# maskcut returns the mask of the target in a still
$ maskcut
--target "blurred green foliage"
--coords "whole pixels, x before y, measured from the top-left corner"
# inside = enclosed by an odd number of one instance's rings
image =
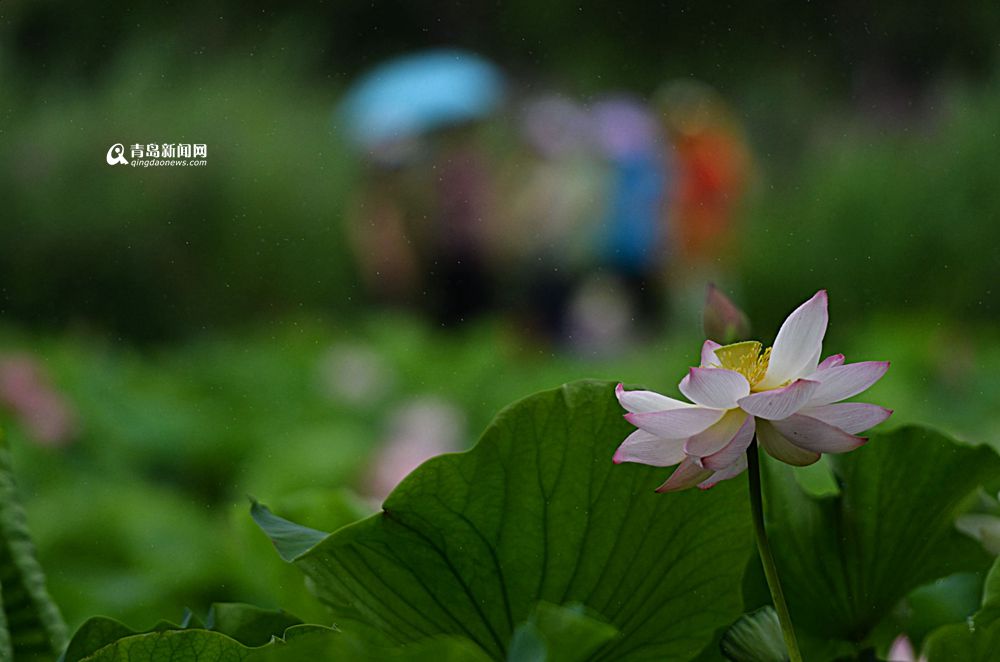
[[[850,87],[852,75],[873,69],[891,72],[908,85],[922,85],[942,71],[984,72],[994,51],[1000,18],[990,0],[955,0],[946,11],[914,10],[909,3],[790,3],[773,0],[721,6],[688,0],[654,3],[626,0],[612,4],[551,0],[542,7],[530,0],[510,0],[503,3],[373,2],[353,0],[332,3],[194,0],[92,11],[57,0],[14,0],[3,3],[11,50],[31,73],[68,72],[74,75],[94,75],[116,58],[119,46],[161,39],[164,34],[178,36],[185,58],[215,57],[242,47],[249,52],[274,31],[294,34],[287,47],[314,54],[310,61],[316,71],[348,76],[380,59],[405,51],[448,43],[481,51],[521,71],[531,68],[567,76],[590,91],[611,81],[630,87],[652,86],[664,76],[698,76],[718,82],[738,81],[790,63],[810,79],[819,79],[840,92]]]
[[[94,323],[117,332],[142,337],[188,331],[223,322],[233,323],[298,309],[303,303],[332,308],[350,296],[351,270],[338,220],[349,181],[350,163],[327,129],[333,91],[288,86],[281,73],[294,62],[269,58],[252,67],[216,61],[186,76],[161,57],[159,47],[149,45],[133,52],[104,76],[97,88],[85,92],[80,83],[45,81],[14,97],[7,130],[0,134],[0,195],[6,220],[0,228],[0,280],[3,284],[2,306],[5,314],[57,324]],[[207,142],[209,165],[195,174],[182,168],[114,169],[103,167],[102,154],[114,142]]]
[[[760,192],[750,210],[744,266],[749,307],[763,316],[780,319],[790,283],[807,293],[824,286],[837,293],[837,313],[853,316],[887,311],[931,311],[937,315],[995,319],[1000,311],[997,277],[1000,272],[1000,189],[995,184],[1000,142],[996,119],[1000,114],[1000,80],[995,80],[986,90],[945,90],[940,104],[919,124],[890,130],[858,122],[820,138],[787,180],[774,182]]]

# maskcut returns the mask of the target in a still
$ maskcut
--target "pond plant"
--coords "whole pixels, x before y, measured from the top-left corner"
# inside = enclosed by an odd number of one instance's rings
[[[386,498],[379,512],[328,532],[295,523],[253,500],[250,515],[276,547],[275,564],[292,563],[330,615],[327,621],[309,624],[284,611],[233,603],[214,604],[203,619],[193,613],[138,631],[106,617],[93,617],[68,636],[33,552],[5,453],[0,458],[0,588],[0,659],[87,661],[371,660],[440,661],[726,660],[746,662],[877,660],[915,649],[928,660],[983,662],[1000,659],[1000,564],[980,541],[955,527],[978,497],[999,487],[1000,458],[991,447],[965,444],[921,425],[871,431],[893,413],[880,404],[846,402],[886,376],[889,364],[879,359],[848,363],[840,353],[821,358],[828,319],[828,293],[820,291],[786,317],[770,347],[749,338],[747,319],[721,292],[712,289],[704,319],[708,338],[677,390],[689,401],[613,382],[580,381],[529,396],[501,411],[471,450],[434,457],[409,474]],[[956,620],[910,640],[917,592],[947,591],[950,579],[963,573],[983,587],[981,600]]]

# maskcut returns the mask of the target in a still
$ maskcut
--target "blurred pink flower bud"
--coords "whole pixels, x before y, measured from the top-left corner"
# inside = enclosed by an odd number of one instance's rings
[[[739,308],[713,284],[708,284],[706,299],[703,315],[703,324],[705,337],[725,345],[749,337],[750,327],[749,320],[743,311]]]
[[[392,416],[388,438],[374,458],[365,492],[381,500],[387,496],[403,478],[425,461],[436,455],[459,450],[465,426],[464,415],[453,405],[439,398],[418,398],[402,406]]]
[[[65,446],[73,441],[77,433],[77,420],[76,413],[62,395],[54,387],[34,358],[23,355],[0,357],[0,406],[8,409],[33,440],[42,445],[53,447]]]
[[[912,644],[908,637],[904,634],[900,634],[893,642],[887,655],[887,662],[927,662],[927,658],[924,656],[917,657]]]

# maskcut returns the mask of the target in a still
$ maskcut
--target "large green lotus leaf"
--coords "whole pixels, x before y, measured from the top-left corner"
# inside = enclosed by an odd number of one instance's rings
[[[616,447],[633,428],[624,422],[610,383],[578,382],[524,399],[501,412],[472,451],[433,458],[407,477],[387,499],[381,513],[341,529],[294,561],[313,580],[318,596],[333,609],[339,623],[362,623],[403,644],[441,633],[468,637],[497,660],[505,657],[514,631],[541,601],[558,605],[579,603],[614,626],[622,634],[595,653],[593,659],[636,660],[691,660],[707,645],[716,630],[740,616],[740,581],[751,547],[745,482],[728,481],[707,492],[691,491],[660,496],[653,491],[670,471],[638,465],[615,465],[610,461]]]
[[[48,594],[44,574],[36,557],[34,544],[30,536],[11,466],[7,443],[0,430],[0,606],[0,660],[50,659],[62,649],[66,642],[67,631],[59,610]]]
[[[146,631],[136,631],[113,619],[99,616],[87,619],[74,634],[62,656],[61,662],[77,662],[118,641],[139,636],[184,630],[191,631],[210,631],[221,635],[242,647],[249,648],[265,645],[275,637],[281,637],[288,629],[303,624],[300,619],[282,610],[269,610],[242,603],[216,603],[210,608],[205,625],[188,613],[181,625],[162,620]],[[144,641],[148,643],[160,639],[148,636]],[[123,645],[127,650],[132,644]]]
[[[938,629],[929,636],[925,646],[928,662],[997,662],[1000,658],[1000,557],[994,563],[985,583],[981,610],[977,612],[970,623],[949,625]]]
[[[302,623],[300,619],[282,610],[270,610],[239,603],[221,603],[213,605],[204,627],[208,629],[220,632],[248,646],[261,646],[269,642],[271,637],[279,635],[289,628]]]
[[[204,626],[190,618],[181,626],[163,620],[147,631],[136,631],[112,619],[101,617],[91,618],[76,631],[60,662],[230,662],[302,662],[308,660],[323,660],[351,662],[380,662],[384,660],[396,660],[400,662],[485,662],[489,659],[470,641],[455,637],[442,637],[426,640],[404,648],[388,644],[382,639],[342,633],[324,626],[303,624],[296,618],[281,610],[264,610],[250,605],[230,603],[213,605]]]
[[[366,642],[321,626],[311,625],[298,625],[286,631],[283,638],[275,638],[263,646],[251,648],[221,633],[208,630],[169,630],[146,633],[122,638],[102,648],[83,660],[89,662],[303,662],[310,661],[353,662],[488,662],[488,658],[471,642],[457,638],[440,638],[428,640],[406,647],[386,647]]]
[[[88,619],[79,627],[70,640],[66,649],[59,658],[59,662],[79,662],[89,657],[102,648],[121,639],[137,635],[163,631],[183,629],[183,626],[166,621],[161,621],[149,629],[143,632],[134,630],[114,619],[102,616],[96,616]]]
[[[978,486],[1000,472],[1000,459],[992,448],[966,446],[927,428],[911,426],[872,436],[867,445],[848,454],[831,457],[831,465],[840,488],[839,495],[819,498],[810,496],[800,488],[788,466],[768,461],[765,479],[767,521],[778,568],[795,625],[821,636],[861,643],[900,600],[917,587],[953,573],[985,568],[990,560],[978,543],[956,531],[955,519]]]

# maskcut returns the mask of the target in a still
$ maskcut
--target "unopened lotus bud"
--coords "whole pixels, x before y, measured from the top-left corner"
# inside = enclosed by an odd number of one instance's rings
[[[724,345],[749,337],[750,325],[746,314],[713,284],[708,284],[706,300],[703,315],[703,324],[705,336]]]

